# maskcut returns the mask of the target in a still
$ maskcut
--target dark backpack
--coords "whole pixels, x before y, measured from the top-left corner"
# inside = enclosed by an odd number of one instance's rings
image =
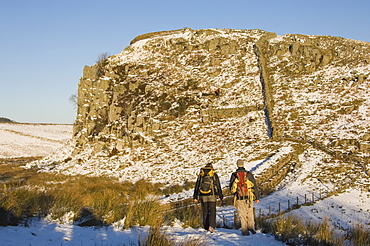
[[[210,168],[202,168],[199,175],[200,175],[201,180],[200,185],[200,193],[204,195],[213,194],[214,194],[214,170]]]

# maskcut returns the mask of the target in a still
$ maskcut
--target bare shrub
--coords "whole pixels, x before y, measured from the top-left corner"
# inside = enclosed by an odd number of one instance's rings
[[[105,53],[103,53],[98,56],[98,60],[96,61],[97,69],[96,74],[97,72],[97,77],[100,77],[104,75],[105,73],[105,66],[108,65],[108,59],[109,55],[106,51]]]

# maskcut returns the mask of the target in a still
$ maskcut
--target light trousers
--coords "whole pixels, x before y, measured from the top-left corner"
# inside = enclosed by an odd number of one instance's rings
[[[236,207],[237,208],[239,216],[240,216],[241,224],[241,229],[242,231],[255,230],[255,224],[253,206],[253,202],[250,202],[249,204],[248,200],[236,200],[235,208]]]

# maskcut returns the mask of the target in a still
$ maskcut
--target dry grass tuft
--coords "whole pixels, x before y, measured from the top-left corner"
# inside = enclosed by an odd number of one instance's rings
[[[148,236],[142,242],[139,237],[139,246],[173,246],[175,245],[171,239],[166,235],[166,232],[157,227],[151,227]]]
[[[367,224],[367,227],[363,225],[355,225],[349,232],[349,237],[353,245],[357,246],[370,245],[370,230]]]
[[[333,229],[329,225],[329,218],[325,218],[321,223],[305,220],[293,214],[286,215],[280,216],[274,219],[271,219],[259,222],[259,225],[267,232],[274,234],[277,239],[286,243],[290,245],[312,245],[339,246],[344,245],[345,241],[347,238],[343,235],[334,233]]]
[[[110,224],[125,218],[125,226],[126,228],[136,225],[149,225],[155,227],[159,227],[164,221],[167,216],[165,212],[169,210],[168,206],[160,204],[156,196],[162,195],[172,187],[167,187],[167,190],[163,190],[163,184],[154,184],[144,180],[140,180],[136,183],[120,182],[112,178],[104,177],[69,176],[40,173],[35,169],[25,169],[20,166],[21,161],[1,163],[0,168],[1,173],[0,180],[3,184],[3,191],[0,195],[0,225],[16,225],[30,217],[50,215],[54,219],[62,219],[66,214],[70,214],[69,219],[75,220],[75,224],[91,226],[91,225],[98,226]]]
[[[184,227],[187,227],[198,228],[202,226],[202,217],[201,206],[198,204],[193,204],[191,205],[186,205],[183,207],[172,210],[169,214],[169,217],[173,219],[175,218],[178,219],[183,222]]]
[[[206,239],[205,237],[200,237],[196,238],[192,237],[186,239],[179,242],[175,242],[175,240],[169,237],[166,233],[166,231],[159,228],[151,227],[148,236],[143,240],[141,239],[139,234],[138,243],[138,245],[141,246],[207,246]]]

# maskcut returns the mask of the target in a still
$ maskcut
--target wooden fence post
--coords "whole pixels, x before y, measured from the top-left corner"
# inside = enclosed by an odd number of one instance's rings
[[[236,213],[236,211],[234,211],[234,225],[236,226],[238,222],[238,217]],[[294,205],[294,201],[291,207],[291,201],[289,199],[288,202],[288,207],[286,211],[293,209]],[[307,204],[308,200],[307,195],[306,193],[304,196],[304,203],[302,203],[302,205]],[[279,201],[278,206],[278,212],[279,216],[282,212],[281,209],[281,204]],[[270,205],[268,208],[268,216],[271,216],[272,214],[272,209]],[[313,191],[312,193],[312,203],[316,202],[315,201],[315,195]],[[259,208],[259,217],[262,217],[262,208]],[[296,205],[299,206],[299,198],[297,195],[296,200]],[[253,212],[255,217],[256,216],[256,212],[254,207]],[[319,194],[319,197],[321,200],[322,196],[321,191]]]

